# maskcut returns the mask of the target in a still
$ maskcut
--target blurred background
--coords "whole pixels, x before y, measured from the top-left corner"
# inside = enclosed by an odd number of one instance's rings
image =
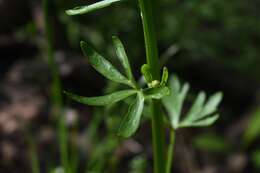
[[[103,173],[148,173],[152,172],[152,152],[149,116],[145,116],[141,126],[136,134],[131,138],[126,140],[120,139],[115,135],[120,121],[128,106],[122,103],[107,107],[95,108],[86,106],[73,102],[61,94],[61,90],[68,90],[83,96],[94,96],[112,92],[121,87],[109,82],[90,67],[80,50],[79,41],[84,40],[92,44],[103,55],[117,66],[117,62],[111,39],[112,34],[120,37],[125,46],[137,79],[140,78],[140,67],[145,61],[145,53],[141,21],[136,1],[126,1],[92,13],[75,17],[67,16],[63,11],[75,6],[97,2],[93,0],[45,0],[45,4],[39,0],[0,0],[0,172],[7,173],[50,173],[75,172]],[[189,82],[192,90],[184,107],[189,107],[189,103],[194,100],[194,95],[202,89],[211,94],[217,91],[223,91],[224,99],[220,107],[220,119],[210,128],[178,130],[177,135],[177,140],[174,163],[174,173],[255,173],[260,172],[260,15],[259,7],[260,1],[256,0],[247,1],[241,0],[160,0],[157,5],[159,12],[157,30],[160,56],[172,74],[177,74],[181,80]]]

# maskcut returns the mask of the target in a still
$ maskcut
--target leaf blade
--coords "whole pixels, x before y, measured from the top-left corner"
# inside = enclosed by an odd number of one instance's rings
[[[80,103],[93,106],[103,106],[115,103],[124,99],[130,96],[135,94],[137,92],[134,90],[121,90],[123,91],[118,91],[111,94],[105,95],[106,96],[89,97],[85,97],[81,96],[68,92],[64,91],[64,95],[65,94],[72,99]]]
[[[218,114],[211,116],[198,121],[192,122],[188,122],[180,123],[179,127],[181,128],[186,127],[202,127],[209,126],[216,122],[218,120],[219,116]]]
[[[188,112],[186,116],[183,121],[184,122],[194,121],[196,119],[203,109],[203,105],[205,101],[206,97],[206,96],[205,92],[200,92],[195,100],[195,101],[192,106],[190,110]]]
[[[123,119],[118,130],[118,135],[126,138],[131,136],[138,128],[140,123],[141,116],[144,106],[144,98],[141,92],[137,94],[136,102],[130,106],[127,114]]]
[[[117,57],[118,57],[122,65],[123,66],[127,76],[133,83],[136,83],[134,79],[133,75],[129,61],[129,60],[126,53],[124,46],[118,37],[114,36],[112,38],[114,46],[116,50]]]
[[[117,2],[123,1],[121,0],[104,0],[90,5],[76,7],[72,9],[66,10],[66,14],[69,15],[79,15],[94,11],[111,5]]]
[[[84,54],[88,59],[93,68],[94,68],[106,78],[115,82],[126,84],[131,86],[131,82],[124,76],[108,61],[99,54],[90,46],[83,41],[82,40],[80,44]]]
[[[217,92],[217,93],[211,96],[208,100],[206,104],[205,104],[203,109],[200,115],[200,116],[197,117],[197,119],[200,119],[217,111],[217,108],[220,103],[222,99],[223,95],[221,92]]]

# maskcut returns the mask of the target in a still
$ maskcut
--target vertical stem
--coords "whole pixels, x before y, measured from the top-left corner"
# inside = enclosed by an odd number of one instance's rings
[[[60,155],[62,164],[62,166],[65,172],[68,172],[68,163],[69,165],[68,158],[68,145],[67,132],[65,118],[62,114],[62,100],[61,83],[58,71],[58,68],[54,58],[54,50],[53,29],[50,11],[50,0],[43,0],[44,21],[45,27],[46,46],[47,52],[48,63],[50,70],[52,79],[51,90],[51,99],[55,113],[58,115],[54,118],[56,118],[58,131]]]
[[[160,72],[158,56],[158,52],[156,36],[155,24],[153,14],[153,5],[152,0],[139,0],[139,5],[140,7],[143,26],[145,42],[147,64],[148,64],[151,70],[153,80],[160,80]],[[154,164],[154,173],[165,173],[165,159],[164,144],[165,146],[164,135],[163,118],[159,101],[152,101],[152,130],[153,142]]]
[[[166,173],[171,173],[173,159],[174,153],[175,138],[175,134],[174,130],[171,130],[170,133],[170,140],[167,153],[166,169]]]
[[[154,79],[155,80],[159,80],[160,74],[159,70],[160,71],[158,63],[159,63],[158,56],[158,52],[156,36],[154,21],[153,15],[153,11],[152,7],[153,7],[151,0],[139,0],[140,10],[141,8],[141,14],[143,26],[145,42],[146,54],[146,59],[147,63],[152,70],[152,76]]]

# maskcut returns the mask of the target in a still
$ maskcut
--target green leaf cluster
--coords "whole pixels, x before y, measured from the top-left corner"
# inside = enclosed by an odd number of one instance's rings
[[[114,36],[113,41],[117,56],[124,69],[125,74],[123,74],[112,65],[108,60],[103,57],[93,49],[90,45],[83,41],[80,44],[83,52],[85,56],[94,69],[106,78],[111,81],[123,84],[131,88],[129,89],[121,90],[104,96],[90,97],[86,97],[80,96],[69,92],[63,91],[67,96],[76,101],[83,104],[95,106],[104,106],[113,104],[134,95],[136,96],[136,100],[131,104],[125,117],[123,118],[118,131],[118,135],[125,137],[128,137],[135,133],[139,126],[141,117],[143,111],[144,105],[145,100],[154,99],[160,99],[165,96],[170,94],[170,91],[166,85],[168,78],[168,72],[165,67],[162,76],[162,81],[155,85],[151,87],[143,89],[138,86],[134,78],[130,64],[124,47],[122,43],[118,38]]]
[[[209,97],[207,101],[206,100],[206,95],[204,92],[200,92],[189,110],[186,115],[183,119],[181,119],[181,115],[183,111],[183,104],[189,90],[189,85],[190,84],[186,83],[182,86],[179,80],[176,76],[171,76],[170,81],[170,85],[171,95],[168,96],[163,98],[163,103],[169,115],[170,123],[172,128],[175,129],[186,127],[200,127],[212,125],[219,117],[220,116],[216,113],[219,104],[222,99],[222,93],[219,92]]]

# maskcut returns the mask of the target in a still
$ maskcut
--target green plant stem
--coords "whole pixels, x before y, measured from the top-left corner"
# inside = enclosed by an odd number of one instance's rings
[[[174,130],[171,130],[170,133],[170,140],[167,153],[166,169],[166,173],[171,173],[172,165],[174,154],[175,137],[175,133]]]
[[[54,54],[54,46],[53,31],[54,31],[51,18],[50,10],[50,0],[43,0],[43,6],[45,30],[46,46],[48,64],[50,69],[52,79],[51,90],[51,100],[56,115],[55,118],[57,121],[57,126],[58,130],[60,155],[63,168],[67,173],[69,168],[68,163],[69,165],[68,156],[68,141],[66,125],[65,118],[62,114],[62,94],[60,77],[59,76],[57,64],[55,63]]]
[[[139,5],[140,7],[143,26],[145,42],[147,64],[148,64],[151,70],[153,80],[160,80],[160,72],[158,56],[158,52],[154,20],[153,13],[153,7],[152,0],[139,0]],[[152,128],[153,142],[154,164],[154,173],[164,173],[165,171],[165,159],[164,144],[165,146],[164,135],[163,118],[160,103],[159,101],[152,101]]]

